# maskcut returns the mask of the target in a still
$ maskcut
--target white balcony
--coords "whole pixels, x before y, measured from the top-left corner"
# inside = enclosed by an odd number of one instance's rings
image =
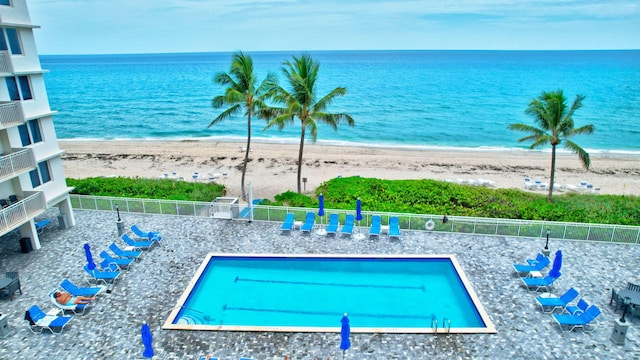
[[[0,235],[3,235],[13,230],[22,224],[37,216],[46,210],[46,201],[43,192],[36,192],[0,210]]]
[[[24,119],[21,108],[20,104],[17,102],[0,102],[0,130],[1,130],[20,125],[24,123]]]
[[[16,152],[1,156],[0,157],[0,181],[13,177],[27,171],[34,169],[36,165],[32,153],[32,149],[25,149]]]

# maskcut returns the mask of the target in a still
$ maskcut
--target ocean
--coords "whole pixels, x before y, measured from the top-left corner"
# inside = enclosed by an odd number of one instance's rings
[[[510,123],[534,123],[524,112],[531,100],[545,91],[562,89],[570,105],[577,94],[586,95],[582,108],[574,114],[575,127],[593,123],[596,129],[595,134],[578,136],[571,139],[589,151],[640,155],[640,50],[623,51],[319,51],[310,53],[320,64],[317,93],[322,96],[337,86],[347,87],[347,94],[332,103],[327,111],[348,113],[355,119],[355,127],[339,126],[337,133],[325,125],[318,128],[318,144],[400,147],[404,148],[491,149],[510,151],[527,148],[529,144],[516,141],[525,134],[507,130]],[[57,111],[54,121],[59,139],[67,140],[152,139],[218,139],[226,141],[244,141],[246,137],[246,119],[241,117],[208,127],[213,118],[221,111],[211,108],[211,99],[224,91],[213,80],[215,73],[229,70],[232,53],[171,53],[165,54],[109,55],[41,55],[42,68],[48,70],[45,80],[51,108]],[[261,80],[270,71],[276,73],[283,83],[282,64],[302,52],[247,52],[253,58],[255,70]],[[280,131],[276,128],[264,131],[265,121],[255,119],[252,125],[252,139],[261,141],[279,143],[299,143],[299,122]]]

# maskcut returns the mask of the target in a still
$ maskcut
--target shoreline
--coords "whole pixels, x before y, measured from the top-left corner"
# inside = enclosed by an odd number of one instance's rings
[[[393,180],[404,179],[431,179],[456,182],[483,179],[494,182],[496,188],[524,188],[524,178],[549,182],[550,153],[543,151],[513,151],[446,149],[413,149],[378,147],[325,145],[316,143],[304,145],[302,176],[307,178],[305,193],[312,193],[321,183],[336,177],[359,176]],[[173,174],[191,182],[195,171],[204,182],[213,177],[227,188],[227,196],[241,197],[240,184],[244,142],[195,139],[179,140],[107,140],[93,141],[59,140],[60,148],[66,152],[62,155],[65,176],[72,178],[111,176],[157,178]],[[586,182],[600,189],[600,194],[640,195],[640,155],[601,153],[591,154],[591,170],[587,172],[581,167],[577,155],[565,152],[557,154],[556,183],[575,185]],[[296,191],[297,163],[299,144],[289,144],[252,141],[245,183],[252,183],[254,198],[270,198],[289,190]]]

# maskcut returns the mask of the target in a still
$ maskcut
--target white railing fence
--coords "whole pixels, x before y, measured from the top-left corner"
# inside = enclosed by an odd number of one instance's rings
[[[380,212],[362,211],[363,219],[355,225],[368,228],[372,215],[381,215],[383,225],[388,225],[390,217],[398,217],[400,226],[402,230],[444,232],[487,235],[544,238],[549,229],[551,239],[579,240],[636,244],[640,244],[640,227],[636,226],[538,221],[451,216],[428,214],[384,213]],[[121,212],[167,215],[182,216],[214,217],[214,202],[201,202],[93,196],[71,194],[72,208],[82,210],[116,211],[116,204]],[[326,225],[330,213],[338,213],[340,224],[343,224],[346,214],[355,214],[355,210],[343,210],[325,209],[325,216],[321,217],[317,216],[317,209],[256,205],[249,207],[245,204],[234,204],[238,209],[233,211],[235,220],[248,220],[282,222],[287,213],[294,213],[297,220],[303,221],[307,212],[314,212],[316,216],[316,225]]]

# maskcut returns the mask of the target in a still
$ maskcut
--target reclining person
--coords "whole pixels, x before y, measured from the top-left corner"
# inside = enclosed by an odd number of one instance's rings
[[[96,297],[77,296],[73,296],[67,292],[56,291],[54,294],[56,301],[62,305],[70,306],[76,304],[87,304],[92,302]]]

